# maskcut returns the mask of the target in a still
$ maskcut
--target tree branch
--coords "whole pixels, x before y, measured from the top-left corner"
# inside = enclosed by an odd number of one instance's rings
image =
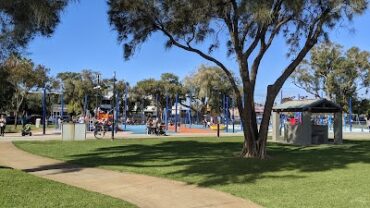
[[[260,42],[260,37],[263,32],[264,34],[265,29],[259,28],[258,27],[256,34],[256,35],[254,39],[247,49],[246,51],[245,49],[244,55],[245,59],[248,59],[249,57],[252,53],[258,44],[259,40]]]
[[[279,32],[281,27],[292,19],[291,17],[286,17],[278,22],[274,28],[272,30],[268,41],[266,44],[265,38],[266,34],[265,33],[261,35],[260,44],[260,48],[259,52],[253,62],[251,69],[250,77],[252,88],[253,90],[255,87],[255,85],[259,67],[262,59],[268,49],[271,45],[273,40],[278,32]]]
[[[251,22],[248,23],[244,25],[244,29],[242,30],[241,41],[240,41],[243,45],[244,47],[244,44],[246,40],[246,39],[251,27],[252,27],[253,23]]]
[[[240,75],[242,79],[249,83],[249,73],[247,60],[244,55],[243,52],[243,44],[240,40],[238,34],[239,36],[238,23],[238,17],[236,17],[237,13],[237,5],[235,1],[232,1],[232,2],[234,13],[233,17],[231,17],[231,11],[225,14],[225,16],[224,20],[227,27],[229,31],[236,55],[239,63],[239,67]],[[243,82],[243,88],[245,88],[245,82]]]
[[[315,96],[316,97],[322,98],[321,97],[318,92],[314,92],[310,90],[306,87],[304,87],[298,84],[294,81],[292,83],[297,87],[304,90],[308,93]]]
[[[235,92],[235,93],[240,95],[240,92],[238,88],[234,78],[229,70],[219,61],[213,57],[204,53],[198,49],[192,47],[190,44],[184,45],[175,40],[175,39],[163,26],[157,25],[157,28],[163,32],[170,40],[173,44],[174,45],[185,50],[195,53],[207,60],[208,60],[214,63],[222,69],[226,74]]]
[[[287,66],[282,74],[278,78],[275,82],[274,85],[276,88],[275,87],[275,91],[279,91],[285,82],[294,71],[295,69],[314,45],[317,43],[318,39],[322,32],[322,28],[328,15],[330,10],[326,9],[320,17],[316,19],[312,25],[311,24],[307,39],[304,46],[298,54],[296,58]]]

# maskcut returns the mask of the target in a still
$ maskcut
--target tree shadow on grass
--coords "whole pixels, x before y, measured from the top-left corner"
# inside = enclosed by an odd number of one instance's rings
[[[241,146],[240,142],[221,142],[189,141],[165,141],[155,144],[132,144],[100,148],[90,153],[86,154],[72,155],[68,162],[91,167],[108,166],[118,170],[125,170],[129,169],[140,173],[156,175],[164,175],[171,178],[178,178],[195,177],[202,178],[193,183],[203,186],[219,185],[233,183],[251,183],[263,178],[285,178],[292,179],[306,177],[289,173],[275,174],[280,171],[291,170],[302,172],[318,172],[327,171],[335,169],[346,169],[348,164],[361,162],[364,163],[370,163],[370,141],[348,141],[343,145],[327,145],[306,147],[302,147],[279,144],[269,144],[267,151],[272,158],[268,160],[263,160],[239,158],[235,157],[235,152],[240,151]],[[153,168],[160,169],[161,173],[156,173]],[[191,183],[193,179],[182,179]]]
[[[65,163],[57,163],[59,164],[45,165],[36,168],[26,169],[21,170],[28,173],[29,173],[45,171],[52,171],[48,174],[50,175],[53,175],[63,173],[69,173],[81,171],[81,168],[77,165]]]

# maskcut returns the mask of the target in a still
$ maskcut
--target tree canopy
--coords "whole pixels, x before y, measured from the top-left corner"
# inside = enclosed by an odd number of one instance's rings
[[[15,120],[15,127],[17,120],[17,116],[20,110],[25,110],[24,105],[31,90],[37,90],[40,88],[45,86],[49,79],[48,75],[49,69],[42,65],[36,65],[29,59],[16,55],[12,55],[4,62],[3,66],[8,76],[7,82],[9,82],[13,88],[14,93],[12,94],[11,101],[11,109],[14,110],[16,119]]]
[[[181,97],[185,96],[185,91],[182,85],[177,76],[171,73],[162,73],[160,80],[150,79],[145,79],[138,82],[135,86],[132,91],[133,96],[132,99],[135,99],[137,103],[142,103],[144,107],[150,104],[156,105],[161,114],[161,111],[166,104],[166,96],[170,97],[169,98],[169,102],[173,103],[175,99],[176,93]]]
[[[370,53],[367,51],[361,51],[358,47],[353,47],[345,51],[344,52],[343,47],[337,44],[329,43],[325,43],[313,48],[310,53],[310,57],[304,60],[292,76],[294,84],[307,92],[317,97],[325,96],[329,99],[334,100],[348,111],[348,99],[352,98],[353,100],[357,99],[359,90],[369,91],[370,85]]]
[[[60,13],[65,7],[70,0],[0,0],[0,60],[4,59],[12,52],[16,51],[20,48],[25,47],[28,42],[36,35],[49,36],[54,32],[56,26],[60,21]]]
[[[216,66],[209,66],[201,65],[198,70],[185,77],[184,82],[184,87],[194,96],[200,100],[203,105],[201,110],[205,113],[205,109],[208,105],[212,114],[216,114],[220,113],[221,109],[220,100],[221,102],[221,95],[227,95],[233,97],[233,91],[232,86],[228,80],[227,76],[222,69]]]
[[[67,108],[69,113],[75,115],[83,113],[84,101],[84,96],[88,96],[90,100],[88,104],[89,109],[95,108],[96,103],[91,101],[92,99],[95,101],[95,96],[102,92],[97,92],[94,88],[97,84],[96,78],[98,73],[90,70],[82,70],[82,73],[74,72],[64,72],[58,73],[57,78],[63,82],[64,92],[64,100],[67,104]]]
[[[15,91],[15,89],[11,82],[9,80],[10,73],[6,70],[4,66],[0,65],[0,112],[2,112],[9,108],[9,107],[11,103],[11,99]]]

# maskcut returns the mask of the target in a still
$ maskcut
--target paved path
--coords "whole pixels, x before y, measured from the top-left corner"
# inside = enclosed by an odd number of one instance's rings
[[[235,208],[248,208],[261,207],[247,200],[236,197],[229,194],[210,189],[198,187],[194,185],[187,185],[186,183],[143,175],[127,173],[123,173],[95,168],[85,168],[75,165],[67,164],[61,161],[42,157],[31,154],[18,149],[10,142],[0,142],[0,165],[22,170],[34,175],[74,186],[87,190],[97,192],[127,201],[144,208]]]

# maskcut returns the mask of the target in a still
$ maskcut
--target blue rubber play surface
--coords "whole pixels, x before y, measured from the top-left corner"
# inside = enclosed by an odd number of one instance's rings
[[[133,133],[134,134],[146,134],[146,126],[144,125],[126,125],[126,129],[125,130],[124,125],[122,125],[122,129],[125,131],[129,131]]]

